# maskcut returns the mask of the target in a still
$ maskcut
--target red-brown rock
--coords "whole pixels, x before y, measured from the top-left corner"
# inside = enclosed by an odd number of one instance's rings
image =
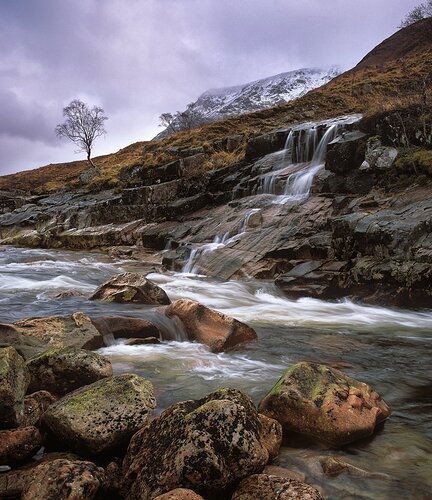
[[[16,429],[0,431],[0,465],[13,465],[17,463],[22,462],[31,457],[38,451],[41,446],[42,441],[42,437],[38,429],[33,426],[29,426]]]

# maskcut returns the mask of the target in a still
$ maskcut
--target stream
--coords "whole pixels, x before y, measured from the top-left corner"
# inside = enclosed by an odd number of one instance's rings
[[[154,274],[148,277],[164,288],[172,300],[184,297],[191,298],[247,323],[257,331],[259,340],[228,353],[212,354],[203,345],[187,342],[165,342],[159,345],[125,346],[121,340],[99,351],[110,358],[116,373],[135,372],[151,380],[155,387],[158,404],[157,413],[176,401],[199,398],[222,386],[231,386],[243,389],[257,404],[279,378],[285,368],[301,360],[330,363],[362,381],[372,384],[392,408],[393,414],[373,438],[355,443],[338,450],[297,442],[285,442],[276,464],[307,473],[309,481],[321,487],[327,499],[382,498],[432,498],[432,367],[431,358],[432,336],[432,311],[413,311],[360,305],[349,301],[329,302],[306,298],[290,300],[282,296],[272,283],[256,280],[223,282],[201,276],[180,273]],[[1,247],[0,252],[0,322],[10,322],[33,316],[65,315],[77,311],[83,311],[91,316],[112,315],[144,317],[152,311],[148,306],[91,302],[84,297],[72,297],[61,300],[52,298],[56,293],[72,289],[89,293],[110,276],[123,271],[140,271],[140,263],[131,261],[117,261],[98,253],[27,249]],[[358,467],[374,473],[369,477],[347,472],[335,478],[324,477],[316,458],[323,455],[339,456]]]

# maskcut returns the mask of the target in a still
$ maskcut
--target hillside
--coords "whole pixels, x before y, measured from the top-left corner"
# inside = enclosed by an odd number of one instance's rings
[[[94,160],[101,170],[100,178],[91,181],[91,189],[97,190],[103,187],[114,186],[119,182],[118,175],[122,167],[141,164],[144,168],[152,168],[177,159],[182,148],[204,147],[206,155],[206,164],[208,169],[234,164],[243,158],[247,138],[302,120],[323,119],[338,115],[357,112],[368,113],[400,105],[402,100],[419,99],[418,82],[429,73],[432,56],[432,18],[428,18],[397,32],[366,55],[359,64],[322,87],[312,90],[305,95],[286,104],[217,122],[191,131],[181,132],[157,142],[135,143],[111,155],[99,157]],[[48,192],[63,188],[72,189],[83,186],[78,177],[87,167],[85,160],[61,164],[55,164],[16,174],[0,177],[0,190],[11,190],[18,189],[37,193]],[[228,154],[219,150],[217,143],[227,136],[243,134],[244,139],[235,151]]]
[[[194,102],[188,105],[186,111],[194,113],[197,117],[201,118],[203,123],[213,122],[218,120],[280,105],[298,98],[315,88],[322,86],[340,74],[339,70],[334,67],[329,69],[311,68],[305,68],[283,73],[240,85],[209,90],[205,92]],[[159,139],[172,135],[172,131],[166,129],[155,137]],[[179,121],[175,119],[171,125],[172,129],[180,130]]]

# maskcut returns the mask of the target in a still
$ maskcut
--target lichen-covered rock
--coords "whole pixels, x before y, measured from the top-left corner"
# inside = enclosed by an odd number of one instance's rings
[[[279,421],[286,432],[294,432],[302,434],[319,441],[338,446],[372,435],[377,424],[386,419],[390,414],[389,408],[378,393],[365,383],[359,382],[339,371],[326,365],[306,362],[301,362],[288,369],[266,397],[261,402],[259,406],[259,412]]]
[[[389,169],[395,161],[398,155],[398,150],[393,147],[383,146],[380,137],[376,136],[369,139],[367,143],[365,158],[364,162],[361,165],[359,169],[367,171],[375,169]]]
[[[268,500],[323,500],[323,497],[317,489],[304,483],[292,479],[264,474],[255,474],[243,480],[232,496],[232,500],[249,500],[253,499]]]
[[[92,383],[104,378],[112,375],[112,367],[110,361],[105,357],[93,352],[73,347],[51,349],[26,363],[30,373],[30,381],[29,390],[32,391],[46,390],[57,395],[64,395],[78,388]]]
[[[20,355],[26,360],[38,355],[46,350],[46,343],[40,341],[24,334],[12,324],[1,323],[0,326],[0,348],[9,347],[15,348]]]
[[[24,415],[24,398],[29,384],[30,376],[24,360],[13,347],[0,348],[0,429],[6,429],[19,426],[23,419]]]
[[[103,337],[94,326],[88,316],[81,312],[76,312],[69,316],[55,316],[44,318],[29,318],[15,322],[12,325],[17,332],[34,339],[42,343],[51,347],[60,347],[73,346],[85,349],[96,349],[104,346]]]
[[[180,319],[184,326],[189,339],[197,341],[206,345],[214,352],[227,351],[242,343],[249,342],[257,339],[256,332],[249,326],[231,317],[209,308],[198,302],[188,299],[178,299],[169,306],[165,308],[165,314],[170,317],[176,316]]]
[[[282,426],[277,420],[270,418],[264,415],[259,415],[261,422],[262,426],[261,441],[264,446],[268,451],[270,460],[274,459],[278,456],[279,452],[282,442],[282,434],[283,436]]]
[[[31,478],[25,488],[21,497],[24,500],[46,500],[50,499],[73,500],[83,500],[92,499],[99,495],[103,497],[104,484],[106,480],[104,470],[91,462],[77,460],[73,461],[64,459],[59,459],[47,463],[43,463],[35,468],[32,472]]]
[[[41,390],[29,395],[24,398],[24,417],[21,425],[30,426],[37,425],[40,418],[50,405],[54,403],[58,398],[54,396],[50,393],[46,391]]]
[[[149,499],[178,487],[189,488],[204,496],[215,494],[232,487],[237,482],[247,476],[261,471],[268,461],[268,452],[261,442],[262,425],[258,414],[249,397],[240,391],[233,389],[220,389],[197,401],[187,401],[176,404],[170,407],[132,438],[124,463],[124,476],[122,490],[125,497],[131,500],[140,499]]]
[[[165,305],[171,302],[164,290],[141,274],[137,273],[124,273],[111,278],[99,287],[90,298],[90,300],[100,300],[108,302],[127,303],[134,303],[154,305]]]
[[[156,404],[152,384],[142,377],[131,374],[121,374],[103,379],[70,393],[49,407],[42,417],[42,424],[56,439],[65,444],[72,450],[82,454],[98,455],[120,450],[127,446],[132,435],[147,423]]]
[[[32,425],[27,427],[22,427],[17,429],[0,431],[0,465],[13,465],[23,461],[33,456],[37,452],[41,445],[42,441],[42,437],[38,429]]]
[[[182,488],[177,488],[167,493],[158,496],[153,500],[204,500],[203,497],[197,494],[193,490]]]

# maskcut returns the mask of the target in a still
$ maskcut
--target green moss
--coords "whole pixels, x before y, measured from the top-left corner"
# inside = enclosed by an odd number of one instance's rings
[[[399,156],[395,163],[395,167],[400,171],[406,173],[422,174],[427,174],[428,176],[432,176],[432,150],[416,148],[405,148],[400,151]]]

